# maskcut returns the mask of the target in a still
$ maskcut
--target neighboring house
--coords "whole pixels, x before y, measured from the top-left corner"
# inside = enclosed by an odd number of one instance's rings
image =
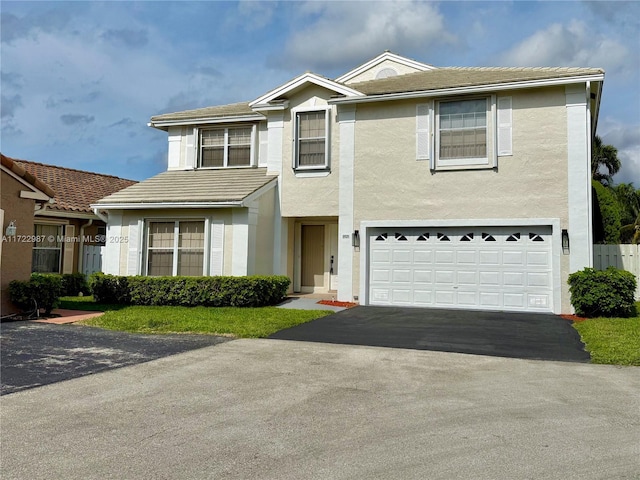
[[[97,213],[109,216],[104,272],[127,275],[213,275],[284,274],[292,278],[294,292],[334,292],[337,300],[373,305],[395,305],[566,313],[571,311],[567,275],[592,264],[590,163],[591,143],[596,129],[604,72],[593,68],[437,68],[386,52],[334,80],[307,72],[249,102],[153,116],[150,125],[168,132],[168,171],[95,202]]]
[[[28,280],[31,274],[32,238],[34,230],[34,213],[40,210],[53,201],[54,193],[52,188],[28,172],[14,160],[0,153],[1,163],[1,186],[0,223],[2,227],[2,240],[0,244],[0,316],[17,313],[18,309],[9,301],[8,288],[9,283],[14,280]]]
[[[106,235],[106,223],[91,209],[90,204],[103,197],[135,184],[137,182],[112,176],[23,160],[13,160],[17,164],[52,188],[55,193],[55,202],[48,204],[35,212],[34,225],[31,235],[43,240],[33,243],[31,268],[33,272],[46,273],[83,273],[87,275],[101,270],[101,252],[104,248]]]

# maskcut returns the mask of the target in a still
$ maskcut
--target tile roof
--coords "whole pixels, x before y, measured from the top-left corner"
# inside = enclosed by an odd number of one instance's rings
[[[432,70],[401,75],[351,84],[351,87],[367,95],[376,95],[435,90],[464,87],[469,87],[530,81],[559,79],[592,75],[600,75],[604,73],[603,69],[591,68],[532,67],[480,67],[476,68],[446,67]]]
[[[262,187],[275,180],[278,176],[266,175],[267,168],[229,168],[225,169],[208,169],[167,171],[97,201],[96,205],[116,204],[185,203],[216,203],[239,202]]]
[[[16,160],[6,156],[0,153],[1,163],[5,167],[42,192],[50,197],[54,197],[55,193],[52,188],[27,170]]]
[[[253,116],[257,114],[249,106],[249,102],[241,102],[232,104],[202,108],[158,115],[151,117],[151,122],[174,121],[196,119],[210,118],[232,116]]]
[[[118,177],[57,166],[22,160],[14,160],[28,172],[52,187],[55,192],[55,203],[49,206],[48,209],[68,212],[87,213],[93,214],[90,205],[105,196],[137,183],[136,181],[124,179]]]

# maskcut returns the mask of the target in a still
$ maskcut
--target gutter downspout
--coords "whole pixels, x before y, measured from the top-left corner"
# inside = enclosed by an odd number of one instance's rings
[[[84,236],[85,228],[91,226],[94,220],[90,219],[87,223],[80,226],[80,233],[79,231],[80,237],[79,248],[78,269],[78,273],[83,273],[84,241]]]
[[[93,211],[96,216],[106,224],[108,223],[108,216],[101,212],[100,211],[98,207],[93,207]]]

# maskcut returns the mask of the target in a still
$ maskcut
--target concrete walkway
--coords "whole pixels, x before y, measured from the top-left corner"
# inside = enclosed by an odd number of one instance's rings
[[[2,479],[15,479],[207,479],[362,479],[445,480],[490,479],[585,480],[637,478],[640,438],[640,369],[558,362],[546,362],[424,351],[269,340],[237,340],[157,360],[2,396]]]

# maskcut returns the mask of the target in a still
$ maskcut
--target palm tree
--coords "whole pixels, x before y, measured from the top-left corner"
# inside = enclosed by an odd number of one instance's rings
[[[596,134],[592,147],[592,178],[606,186],[610,186],[612,183],[612,177],[620,170],[621,164],[617,154],[617,149],[611,145],[603,145],[602,139]]]

